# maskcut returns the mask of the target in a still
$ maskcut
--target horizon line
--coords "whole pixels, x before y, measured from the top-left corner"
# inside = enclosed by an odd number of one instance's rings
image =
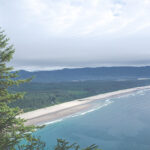
[[[78,67],[47,67],[44,69],[45,68],[41,69],[42,68],[38,69],[35,69],[31,67],[30,69],[25,67],[20,68],[22,67],[17,68],[13,67],[15,68],[12,70],[17,71],[26,71],[31,72],[46,71],[55,71],[67,69],[77,69],[92,68],[114,68],[112,67],[116,68],[119,67],[117,68],[121,67],[125,68],[123,67],[138,67],[136,68],[141,67],[150,67],[150,65],[111,65],[113,66],[109,65],[111,66],[92,66]]]

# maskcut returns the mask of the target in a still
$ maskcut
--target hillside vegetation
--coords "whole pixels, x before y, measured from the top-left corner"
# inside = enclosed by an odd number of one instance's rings
[[[50,71],[40,71],[30,72],[21,70],[19,73],[22,79],[23,78],[28,78],[32,76],[36,76],[35,77],[33,80],[33,82],[47,83],[56,82],[80,81],[95,80],[117,80],[128,79],[126,80],[132,79],[130,80],[141,78],[150,78],[150,66],[146,66],[144,67],[106,67],[88,68],[82,68],[70,69],[66,69]]]
[[[16,91],[17,92],[24,91],[27,93],[24,98],[23,100],[18,101],[11,103],[12,108],[13,107],[18,106],[26,111],[29,111],[49,106],[69,101],[94,95],[103,93],[110,92],[118,90],[140,86],[150,85],[150,80],[139,80],[119,81],[100,81],[96,80],[98,81],[86,81],[70,82],[50,83],[27,83],[18,87],[17,86],[10,89],[8,89],[12,92]]]

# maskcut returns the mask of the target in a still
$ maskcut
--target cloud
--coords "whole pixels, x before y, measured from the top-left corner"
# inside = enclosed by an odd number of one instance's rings
[[[83,0],[56,0],[58,1],[50,0],[20,0],[22,1],[14,0],[13,2],[9,2],[2,0],[3,5],[0,6],[0,11],[6,18],[6,20],[1,15],[1,19],[5,20],[1,23],[4,24],[8,18],[13,17],[15,25],[17,20],[24,29],[30,29],[37,25],[41,30],[41,31],[54,36],[65,36],[69,37],[76,36],[81,36],[102,35],[115,33],[122,32],[125,34],[131,30],[138,32],[137,28],[145,27],[145,24],[149,24],[150,22],[149,16],[150,12],[150,4],[149,0],[116,0]],[[11,8],[8,13],[7,8]],[[134,26],[134,28],[131,27]],[[125,30],[125,32],[122,31]]]
[[[14,0],[9,2],[5,0],[1,0],[0,5],[0,25],[5,29],[7,34],[11,38],[11,42],[15,44],[16,49],[15,58],[14,56],[15,65],[19,64],[24,66],[29,61],[31,66],[35,65],[35,63],[39,66],[38,60],[41,64],[45,60],[50,60],[43,64],[47,67],[50,63],[57,66],[62,64],[67,65],[67,64],[77,66],[85,62],[85,64],[103,64],[103,62],[113,63],[116,60],[121,63],[121,59],[123,62],[128,61],[130,55],[130,60],[134,59],[133,62],[141,61],[140,57],[142,54],[142,63],[144,57],[148,58],[150,46],[149,42],[150,34],[150,0]],[[24,59],[24,65],[20,62]],[[99,58],[103,61],[98,61]]]
[[[74,36],[91,35],[97,33],[98,35],[110,33],[107,31],[115,32],[122,31],[127,28],[130,33],[130,26],[136,25],[136,28],[139,28],[140,24],[139,26],[137,23],[141,24],[141,21],[145,17],[147,21],[142,22],[143,27],[145,23],[150,22],[148,18],[150,12],[149,8],[149,4],[148,0],[143,1],[137,0],[125,0],[127,1],[119,0],[121,1],[111,0],[106,1],[104,0],[76,0],[78,1],[72,0],[65,0],[57,1],[49,0],[51,1],[45,0],[24,0],[24,4],[28,11],[27,15],[29,26],[36,23],[41,25],[41,27],[45,28],[45,32],[48,32],[53,35],[58,36]],[[117,30],[115,29],[120,28]]]

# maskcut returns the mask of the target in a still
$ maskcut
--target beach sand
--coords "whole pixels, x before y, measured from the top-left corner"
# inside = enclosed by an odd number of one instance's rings
[[[68,102],[63,103],[48,107],[39,109],[34,111],[32,111],[25,113],[19,115],[18,117],[22,118],[28,121],[24,124],[27,125],[40,125],[44,124],[48,122],[52,122],[63,118],[66,117],[73,115],[79,112],[87,110],[91,105],[93,101],[94,102],[98,100],[106,99],[119,96],[122,95],[128,94],[139,90],[150,89],[150,86],[142,86],[144,87],[139,87],[127,89],[115,91],[113,92],[106,93],[93,96],[81,99],[79,99]]]

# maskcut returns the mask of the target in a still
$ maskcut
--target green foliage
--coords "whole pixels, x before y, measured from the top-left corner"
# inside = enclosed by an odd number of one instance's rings
[[[73,149],[78,150],[79,149],[79,145],[76,144],[76,143],[69,145],[68,144],[70,143],[62,139],[57,139],[57,144],[55,148],[55,150],[66,150]]]
[[[49,106],[69,101],[86,97],[91,96],[98,94],[115,91],[118,90],[140,86],[150,85],[150,80],[131,80],[127,81],[86,81],[70,82],[50,83],[32,83],[34,82],[28,83],[22,84],[22,85],[18,87],[16,86],[9,89],[12,92],[21,92],[25,91],[27,93],[24,97],[23,100],[14,102],[10,104],[11,107],[15,107],[18,106],[24,110],[25,111],[29,111]]]
[[[80,150],[81,149],[79,145],[76,143],[71,144],[65,140],[61,139],[57,139],[57,144],[55,148],[55,150]],[[90,146],[82,149],[83,150],[101,150],[97,148],[99,147],[97,146],[94,144]]]
[[[21,140],[23,140],[30,144],[25,145],[21,145],[19,146],[23,149],[30,149],[29,146],[33,149],[38,149],[35,147],[40,147],[40,145],[44,146],[43,145],[39,138],[34,138],[31,133],[35,131],[36,127],[34,126],[24,126],[24,124],[25,120],[22,119],[17,117],[21,112],[21,111],[18,107],[12,108],[9,107],[8,104],[19,99],[22,99],[24,95],[24,92],[10,93],[7,89],[12,86],[17,86],[23,83],[30,81],[30,79],[22,80],[14,80],[17,76],[17,72],[12,72],[13,67],[7,67],[7,63],[11,60],[14,52],[14,50],[13,46],[8,44],[9,40],[6,36],[3,31],[0,31],[0,150],[14,150],[16,149],[16,145],[20,143]]]
[[[9,39],[6,36],[2,30],[0,33],[0,150],[17,150],[15,149],[22,150],[44,150],[45,146],[45,143],[41,141],[39,137],[34,137],[32,134],[35,130],[40,128],[41,127],[29,126],[24,126],[25,120],[17,117],[22,111],[18,107],[12,108],[10,108],[9,104],[19,99],[22,99],[24,95],[24,92],[10,92],[9,93],[8,88],[13,86],[17,86],[23,83],[25,83],[31,80],[32,79],[20,80],[15,80],[17,76],[17,72],[12,72],[13,67],[7,67],[7,63],[11,60],[12,56],[13,56],[14,50],[13,46],[8,44]],[[64,140],[58,140],[57,143],[56,150],[67,150],[71,148],[74,148],[76,149],[80,146],[75,146],[75,144],[68,146],[69,143]],[[51,101],[55,101],[55,96],[50,96]],[[94,150],[92,145],[91,147],[87,148],[87,150]]]
[[[42,143],[39,137],[38,138],[33,136],[31,137],[29,137],[29,139],[27,143],[25,144],[19,145],[15,147],[19,150],[44,150],[45,146],[45,144],[43,141]]]

